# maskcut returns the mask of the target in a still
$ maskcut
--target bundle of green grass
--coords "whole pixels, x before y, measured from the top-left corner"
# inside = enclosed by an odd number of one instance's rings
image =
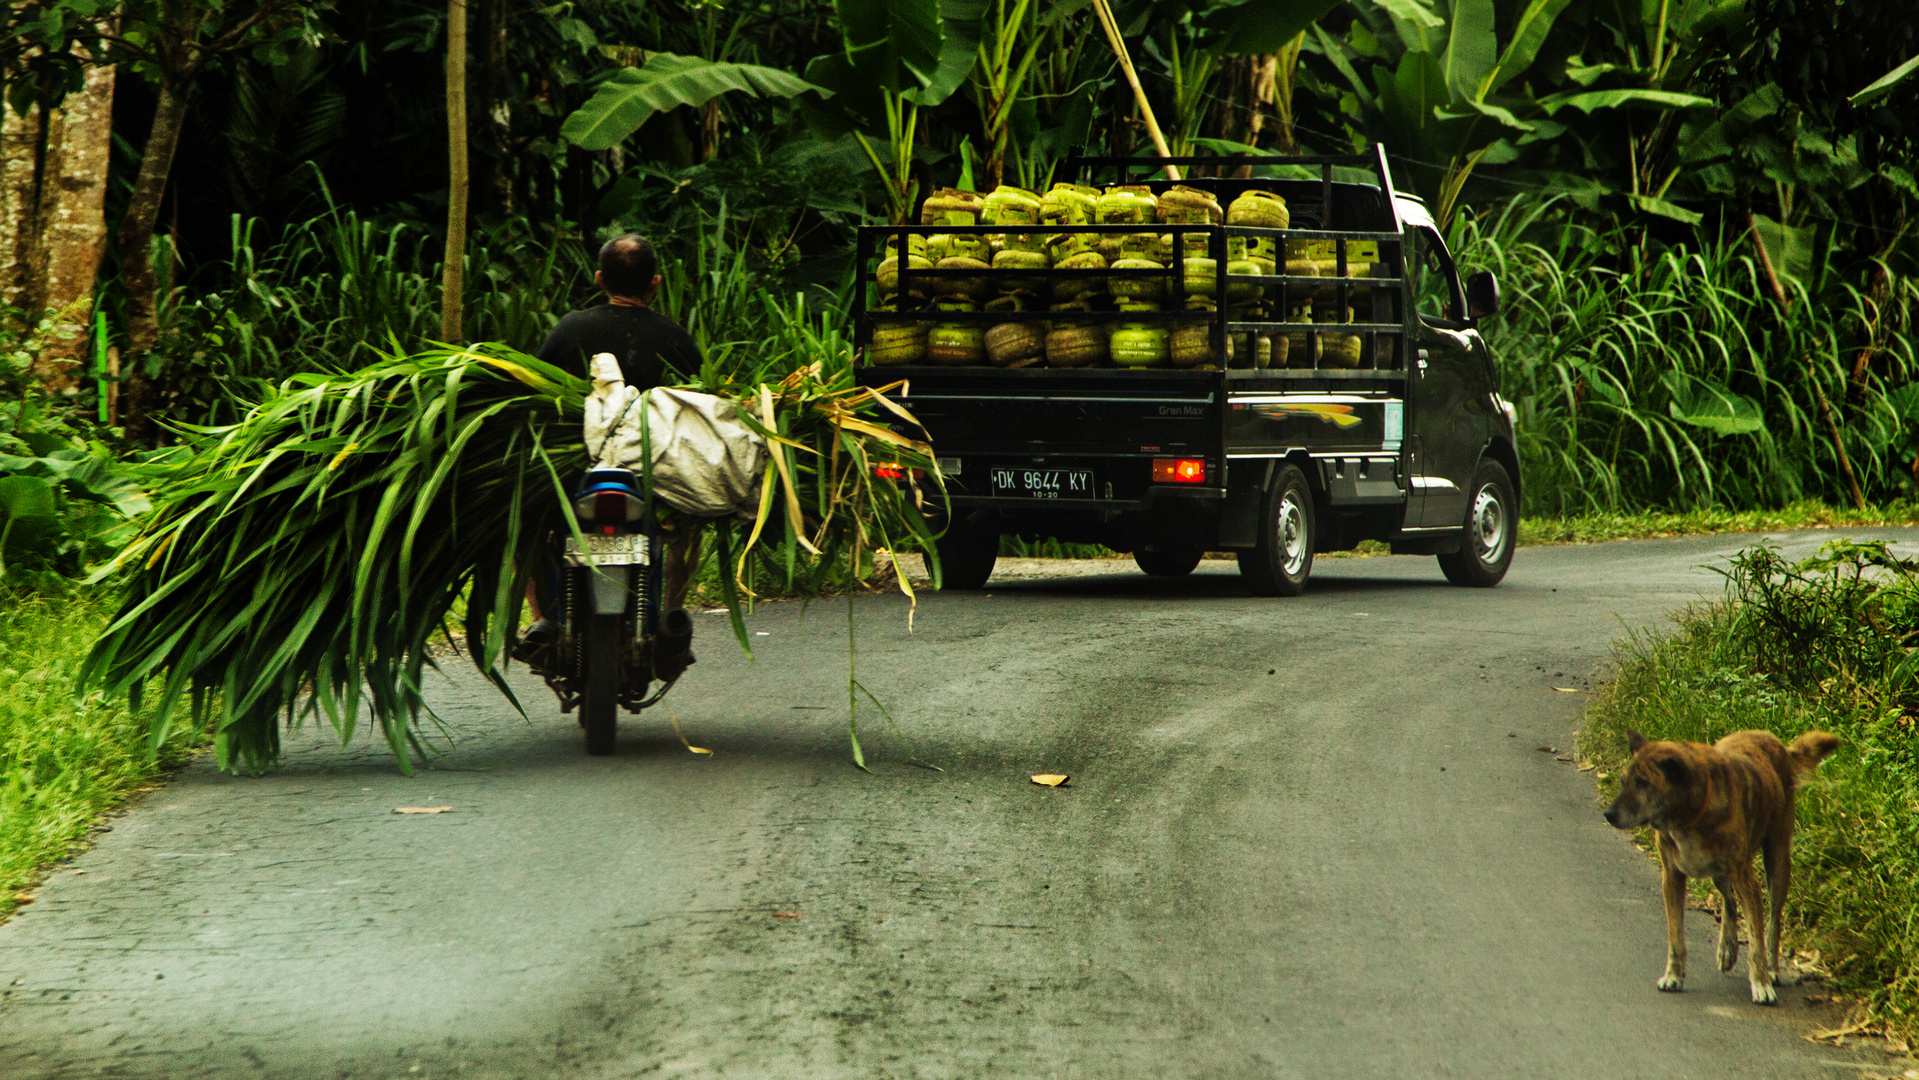
[[[455,638],[452,621],[463,599],[462,651],[511,700],[504,669],[517,632],[527,576],[557,532],[569,529],[567,492],[589,464],[581,433],[587,382],[504,346],[482,345],[388,357],[354,373],[294,376],[231,426],[183,428],[177,451],[153,466],[153,512],[142,534],[98,577],[120,579],[125,601],[87,659],[80,681],[138,702],[153,684],[161,696],[148,735],[156,748],[182,713],[213,734],[220,768],[258,772],[278,760],[282,724],[322,715],[347,741],[364,708],[405,770],[422,754],[423,683],[437,637]],[[874,470],[939,479],[927,443],[895,432],[913,422],[882,396],[816,364],[795,367],[776,381],[725,381],[703,387],[740,401],[746,421],[768,440],[770,457],[756,519],[687,522],[714,531],[724,593],[743,647],[738,580],[754,547],[771,548],[790,574],[863,582],[907,552],[933,548],[918,484],[881,478]]]

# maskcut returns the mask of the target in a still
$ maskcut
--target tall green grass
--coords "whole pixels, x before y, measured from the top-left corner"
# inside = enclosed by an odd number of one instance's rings
[[[271,385],[300,372],[354,371],[384,356],[426,349],[441,337],[441,273],[439,238],[418,225],[385,221],[337,206],[269,240],[259,220],[232,218],[229,259],[169,289],[163,312],[162,376],[170,394],[169,419],[191,423],[229,422]],[[709,356],[708,371],[681,373],[709,382],[716,369],[741,375],[805,347],[808,363],[840,364],[850,359],[850,343],[836,292],[787,288],[723,210],[684,240],[661,245],[663,288],[657,307],[684,325]],[[604,300],[592,279],[599,238],[539,229],[522,218],[483,227],[472,237],[466,267],[465,328],[468,340],[498,342],[532,352],[563,314]]]
[[[1733,560],[1726,599],[1682,612],[1673,632],[1631,636],[1616,648],[1617,675],[1592,702],[1579,752],[1598,767],[1603,797],[1611,798],[1625,760],[1628,728],[1654,739],[1712,742],[1736,730],[1765,729],[1786,740],[1815,727],[1836,733],[1845,743],[1799,794],[1793,889],[1785,920],[1794,945],[1814,950],[1836,985],[1898,1033],[1919,1030],[1919,802],[1919,664],[1909,646],[1919,637],[1919,564],[1901,562],[1879,545],[1838,542],[1813,559],[1789,565],[1768,547],[1750,549]]]
[[[90,693],[76,703],[73,692],[78,669],[94,636],[105,626],[113,608],[111,598],[84,591],[58,595],[9,589],[0,591],[7,617],[0,621],[0,913],[9,910],[38,867],[62,858],[83,843],[99,817],[183,759],[197,739],[191,732],[177,731],[150,756],[143,717],[102,693]]]
[[[441,274],[439,241],[425,229],[407,223],[386,223],[337,206],[267,242],[260,221],[232,218],[229,260],[169,290],[163,312],[162,377],[171,395],[170,419],[192,423],[228,421],[268,385],[300,372],[357,370],[384,355],[417,351],[440,337]],[[465,327],[470,340],[504,342],[526,350],[535,349],[560,316],[594,296],[587,244],[575,236],[542,234],[517,218],[476,232],[466,266]]]
[[[1783,317],[1776,311],[1749,242],[1725,236],[1695,248],[1653,248],[1624,233],[1600,234],[1552,201],[1517,199],[1483,215],[1460,214],[1451,241],[1464,271],[1491,269],[1501,279],[1505,310],[1483,324],[1501,374],[1502,394],[1517,405],[1527,514],[1564,515],[1590,511],[1711,506],[1770,508],[1805,499],[1851,501],[1830,430],[1835,425],[1863,493],[1877,502],[1912,490],[1913,397],[1901,387],[1918,372],[1911,336],[1892,332],[1861,383],[1851,382],[1864,327],[1876,309],[1858,289],[1832,275],[1820,292],[1788,277],[1793,307]],[[1919,307],[1919,287],[1894,274],[1886,312]]]

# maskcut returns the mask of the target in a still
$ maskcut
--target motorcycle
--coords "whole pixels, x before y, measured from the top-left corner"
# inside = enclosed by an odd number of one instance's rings
[[[619,468],[596,468],[587,473],[571,502],[579,533],[564,538],[560,569],[560,630],[557,639],[529,651],[525,658],[557,694],[563,714],[578,709],[588,754],[605,756],[615,751],[619,709],[635,713],[658,703],[691,662],[692,620],[682,608],[661,612],[663,533],[634,472]]]

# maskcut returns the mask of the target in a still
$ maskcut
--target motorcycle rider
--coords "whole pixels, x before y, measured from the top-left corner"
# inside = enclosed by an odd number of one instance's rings
[[[662,282],[657,251],[649,239],[630,232],[608,241],[600,248],[594,282],[606,293],[607,302],[568,313],[558,322],[537,351],[537,358],[583,378],[589,377],[591,356],[609,352],[617,358],[625,383],[642,391],[689,377],[702,366],[701,350],[682,326],[653,309]],[[688,581],[699,560],[698,528],[690,522],[668,537],[662,556],[663,611],[683,607]],[[557,639],[559,626],[543,616],[535,591],[529,586],[528,601],[536,620],[522,635],[529,645],[540,646]]]

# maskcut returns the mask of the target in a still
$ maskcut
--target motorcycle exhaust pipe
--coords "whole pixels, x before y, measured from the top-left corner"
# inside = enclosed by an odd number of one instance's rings
[[[690,616],[682,607],[666,611],[661,617],[654,642],[653,655],[654,677],[666,683],[678,678],[695,660],[690,648],[694,625]]]

